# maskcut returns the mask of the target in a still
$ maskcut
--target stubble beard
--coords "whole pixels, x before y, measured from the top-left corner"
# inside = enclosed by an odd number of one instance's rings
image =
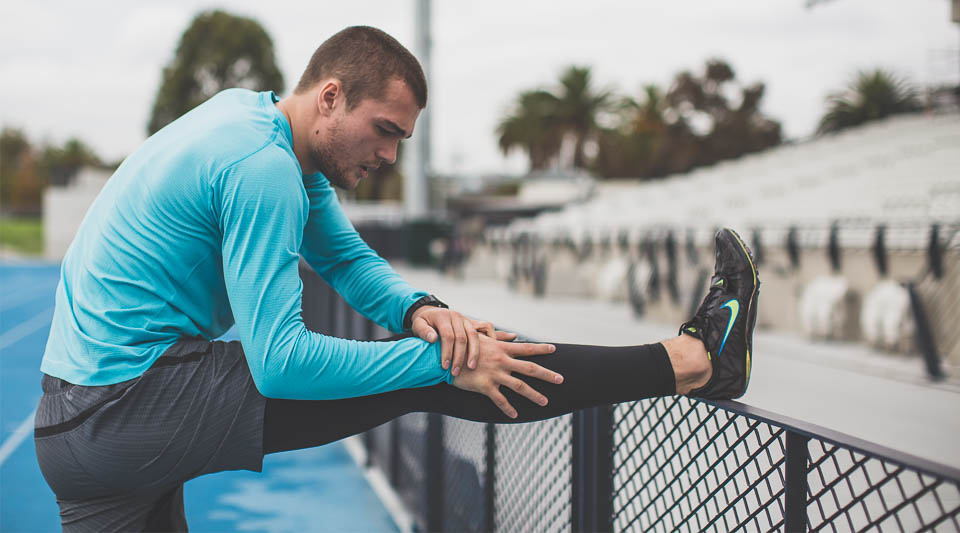
[[[314,165],[327,179],[333,185],[344,190],[354,190],[360,180],[351,180],[348,176],[348,171],[338,161],[337,156],[347,153],[346,147],[342,142],[339,122],[335,122],[326,133],[327,142],[321,142],[318,138],[311,155],[311,159]]]

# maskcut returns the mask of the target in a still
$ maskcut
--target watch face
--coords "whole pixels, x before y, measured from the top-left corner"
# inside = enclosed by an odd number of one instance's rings
[[[445,308],[449,307],[433,295],[429,295],[424,297],[422,301],[422,305],[427,305]]]

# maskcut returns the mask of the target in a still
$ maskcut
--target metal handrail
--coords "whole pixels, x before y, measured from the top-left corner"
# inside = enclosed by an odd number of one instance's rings
[[[877,458],[932,476],[946,479],[960,483],[960,469],[868,441],[818,425],[789,417],[736,401],[722,401],[698,400],[703,403],[715,406],[733,413],[762,421],[809,438],[813,438],[855,451],[864,455]]]
[[[570,416],[570,439],[545,443],[569,459],[568,477],[555,479],[552,483],[569,483],[569,504],[550,516],[554,523],[538,524],[536,529],[610,531],[617,528],[698,529],[721,530],[754,526],[750,529],[795,531],[826,528],[854,529],[854,517],[870,527],[891,522],[906,530],[899,514],[913,508],[917,511],[905,518],[919,520],[924,531],[948,521],[960,530],[960,470],[808,422],[789,417],[736,401],[713,401],[674,397],[585,409]],[[468,423],[431,414],[420,432],[399,431],[401,421],[393,421],[378,438],[365,438],[372,464],[383,467],[424,530],[463,529],[469,521],[453,514],[464,505],[452,505],[456,491],[471,483],[466,508],[484,505],[478,530],[496,530],[499,515],[497,488],[503,480],[528,478],[521,471],[530,466],[524,462],[505,471],[511,449],[498,443],[498,427],[487,423],[481,443],[461,441],[485,457],[472,480],[448,481],[441,456],[464,462],[446,446],[444,427]],[[336,336],[373,338],[373,323],[364,322],[310,270],[301,268],[304,284],[304,319],[308,326]],[[664,455],[637,456],[642,444],[656,428],[667,429],[645,447],[665,451]],[[639,407],[649,433],[639,433],[640,419],[618,424],[615,412],[633,414]],[[918,488],[905,489],[900,475],[921,475]],[[822,458],[811,458],[812,443],[822,443]],[[922,517],[916,507],[935,508],[933,518]],[[880,479],[870,479],[869,472],[878,470],[877,461],[884,467]],[[888,506],[889,493],[899,489],[899,500]],[[633,468],[613,463],[618,452],[622,461],[635,463]],[[809,512],[820,512],[818,524],[811,524]],[[420,449],[428,453],[398,453],[403,450]],[[649,476],[641,484],[632,481],[639,475]],[[810,490],[811,481],[821,484],[816,493]],[[945,504],[937,490],[950,493]],[[423,476],[398,475],[401,470]],[[625,477],[631,482],[629,488],[621,481]],[[845,489],[842,499],[834,491]]]

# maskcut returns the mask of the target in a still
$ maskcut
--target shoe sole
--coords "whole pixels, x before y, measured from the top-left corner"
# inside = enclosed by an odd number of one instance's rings
[[[746,372],[745,381],[743,389],[737,397],[742,396],[746,391],[748,387],[751,375],[752,362],[751,358],[752,346],[752,337],[756,319],[756,302],[760,283],[758,277],[757,268],[751,251],[745,244],[737,232],[728,228],[726,230],[733,236],[745,254],[752,271],[754,286],[750,298],[747,311],[747,322],[745,343],[747,348],[745,366]]]

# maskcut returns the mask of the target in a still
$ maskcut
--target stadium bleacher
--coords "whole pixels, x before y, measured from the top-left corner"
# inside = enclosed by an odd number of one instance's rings
[[[682,321],[700,296],[702,280],[712,265],[712,234],[723,225],[737,229],[759,255],[764,284],[759,326],[804,334],[812,338],[858,340],[898,352],[915,352],[916,315],[902,311],[913,289],[926,312],[935,347],[948,362],[960,365],[960,337],[950,331],[960,316],[960,154],[960,113],[922,113],[891,118],[658,180],[614,180],[598,183],[588,200],[489,230],[475,247],[466,270],[473,276],[497,277],[521,289],[546,296],[567,295],[631,301],[638,314],[665,321]],[[870,307],[889,306],[896,301],[901,313]]]

